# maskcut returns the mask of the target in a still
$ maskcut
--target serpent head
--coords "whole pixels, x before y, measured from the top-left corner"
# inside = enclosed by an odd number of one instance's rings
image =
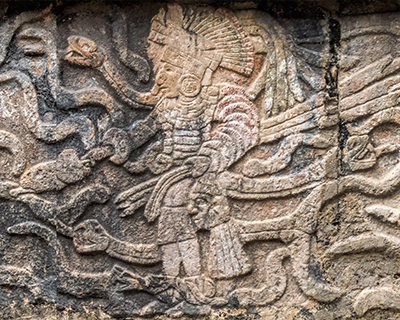
[[[65,60],[73,64],[86,67],[91,67],[95,68],[101,66],[105,60],[106,56],[97,46],[93,41],[84,37],[78,36],[69,36],[68,41],[69,45],[66,52]]]
[[[109,245],[110,237],[106,230],[101,226],[97,220],[90,219],[83,222],[77,226],[74,230],[74,237],[73,241],[77,251],[80,253],[86,253],[101,252],[107,249],[108,245]]]

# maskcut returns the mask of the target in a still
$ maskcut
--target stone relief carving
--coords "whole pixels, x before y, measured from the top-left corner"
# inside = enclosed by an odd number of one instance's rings
[[[351,17],[342,20],[341,42],[335,44],[326,20],[294,21],[277,18],[258,10],[240,10],[168,3],[155,5],[132,27],[131,10],[113,5],[93,7],[88,16],[77,14],[88,9],[84,4],[67,7],[61,18],[56,16],[53,8],[6,17],[0,29],[2,37],[0,52],[0,197],[5,209],[0,266],[0,286],[21,291],[31,303],[54,303],[60,308],[84,308],[88,301],[115,317],[166,315],[178,317],[208,315],[220,309],[255,308],[281,306],[325,306],[338,317],[361,317],[373,309],[400,309],[398,277],[399,217],[397,190],[400,185],[398,100],[397,15],[371,23]],[[29,240],[38,245],[20,262],[11,251],[14,244],[20,252],[29,252]],[[369,253],[388,263],[380,270],[370,271],[377,266],[367,259]],[[376,53],[370,35],[380,38],[386,49]],[[84,27],[90,18],[99,23],[98,29]],[[337,78],[337,92],[331,89]],[[332,43],[342,47],[332,51]]]

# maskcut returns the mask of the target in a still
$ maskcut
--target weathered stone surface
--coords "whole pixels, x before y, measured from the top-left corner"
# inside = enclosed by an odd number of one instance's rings
[[[266,319],[400,319],[399,249],[400,115],[399,39],[400,11],[398,3],[355,2],[235,2],[231,3],[85,2],[9,2],[2,5],[0,29],[0,231],[0,314],[3,319],[134,319],[149,318]]]

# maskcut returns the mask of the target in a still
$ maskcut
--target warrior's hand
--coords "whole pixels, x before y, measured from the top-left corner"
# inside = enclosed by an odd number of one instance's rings
[[[150,197],[153,190],[159,179],[160,178],[156,177],[131,188],[119,194],[115,201],[119,209],[123,210],[120,216],[123,217],[129,216],[134,214],[137,209],[145,205]]]
[[[101,252],[106,250],[109,245],[110,237],[106,230],[95,220],[90,219],[83,222],[76,227],[74,231],[74,237],[73,242],[76,248],[79,253],[86,253]]]
[[[192,176],[195,178],[202,176],[209,168],[210,166],[210,158],[206,156],[195,156],[189,158],[184,161],[183,165],[192,167]]]

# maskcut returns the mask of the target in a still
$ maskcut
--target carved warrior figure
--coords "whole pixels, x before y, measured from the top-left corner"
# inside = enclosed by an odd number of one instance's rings
[[[290,70],[280,82],[279,89],[284,91],[286,99],[280,100],[275,97],[265,102],[270,109],[261,124],[263,135],[259,137],[259,119],[253,102],[272,79],[278,81],[268,68],[271,61],[265,59],[258,75],[246,90],[234,85],[228,85],[222,80],[216,80],[215,71],[220,67],[231,70],[233,74],[248,76],[253,72],[255,47],[235,16],[227,11],[207,8],[183,11],[179,5],[169,5],[167,13],[163,9],[153,19],[149,40],[149,56],[154,60],[155,84],[150,93],[139,93],[122,81],[104,51],[91,40],[75,36],[70,37],[66,59],[73,64],[97,68],[122,98],[133,104],[153,105],[154,109],[145,120],[135,122],[128,131],[112,128],[104,136],[103,145],[112,145],[115,154],[109,160],[125,167],[130,173],[139,173],[147,169],[159,175],[120,194],[116,199],[123,216],[131,215],[145,204],[145,216],[150,223],[158,218],[158,243],[163,253],[164,273],[171,279],[178,276],[182,264],[187,277],[183,280],[200,304],[223,304],[204,291],[212,282],[201,271],[197,230],[210,230],[210,254],[207,273],[214,279],[229,279],[247,273],[252,269],[241,243],[259,240],[281,240],[289,248],[269,255],[267,261],[277,268],[285,257],[290,255],[297,280],[304,293],[320,301],[331,301],[342,295],[340,290],[315,279],[309,272],[311,238],[315,230],[316,214],[322,205],[325,189],[323,181],[334,174],[337,149],[332,147],[335,141],[335,131],[329,128],[337,123],[333,111],[325,110],[322,93],[305,101],[297,79]],[[287,217],[253,222],[231,221],[227,197],[259,200],[301,193],[316,188],[300,204],[294,214]],[[328,150],[325,156],[295,178],[292,174],[280,176],[253,178],[260,175],[277,173],[291,162],[291,155],[301,143]],[[226,170],[257,144],[274,142],[282,138],[281,151],[264,163],[258,160],[244,168],[247,177]],[[233,291],[230,297],[241,305],[264,305],[279,298],[285,290],[284,285],[277,291],[267,285],[260,289],[247,288]],[[160,130],[164,135],[163,143],[151,144],[136,162],[128,161],[131,151],[143,145]],[[290,54],[277,50],[276,65],[294,66]],[[265,25],[265,29],[246,27],[262,43],[270,39]],[[268,51],[265,45],[258,45],[257,52],[264,54]],[[318,128],[328,129],[321,132],[309,131]],[[307,204],[310,200],[314,205],[307,209]],[[266,166],[255,172],[254,167]],[[129,278],[139,277],[129,272]],[[304,123],[310,116],[315,120]],[[235,82],[227,76],[226,82]],[[240,240],[236,231],[238,227],[240,231]]]
[[[330,149],[335,136],[329,129],[325,133],[301,132],[324,126],[320,123],[324,118],[325,128],[334,125],[325,114],[321,94],[305,101],[292,69],[277,87],[285,91],[285,99],[264,100],[267,115],[260,125],[254,102],[260,93],[273,77],[268,67],[272,60],[264,59],[258,75],[247,89],[232,84],[239,75],[247,77],[254,72],[254,52],[266,54],[265,44],[269,36],[265,30],[246,26],[246,33],[235,15],[223,9],[198,8],[184,11],[179,5],[169,5],[167,11],[162,9],[152,21],[148,53],[154,64],[155,84],[150,93],[139,93],[123,82],[105,52],[91,40],[75,36],[69,38],[66,60],[74,64],[98,69],[124,102],[135,108],[153,108],[146,120],[135,122],[127,131],[112,126],[102,137],[102,147],[86,144],[91,150],[80,158],[75,150],[68,149],[58,154],[57,159],[36,164],[22,174],[23,161],[16,161],[16,169],[20,177],[19,185],[5,185],[1,191],[28,205],[36,217],[55,227],[57,232],[72,239],[78,253],[103,252],[114,258],[143,265],[163,262],[164,275],[142,277],[130,271],[119,272],[126,289],[147,291],[157,297],[159,303],[144,307],[139,313],[150,311],[158,312],[167,308],[164,304],[170,286],[180,298],[169,304],[174,305],[179,302],[198,306],[227,304],[227,296],[217,296],[214,281],[246,275],[252,268],[242,244],[254,241],[281,240],[287,247],[273,251],[264,262],[272,267],[266,269],[267,283],[261,288],[240,288],[229,293],[229,298],[240,305],[264,305],[278,299],[286,288],[285,271],[274,273],[282,264],[283,259],[290,257],[296,279],[305,294],[321,301],[331,301],[342,294],[338,289],[315,280],[309,272],[311,238],[315,228],[315,216],[321,205],[324,188],[321,181],[328,175],[331,160],[336,154],[335,148],[326,152],[326,156],[295,180],[292,175],[254,178],[278,172],[290,164],[292,154],[301,143],[323,149]],[[123,165],[131,173],[136,174],[148,169],[157,176],[122,193],[116,199],[123,216],[131,215],[140,207],[145,205],[145,216],[150,223],[158,219],[158,245],[125,243],[113,237],[95,220],[86,220],[73,227],[90,203],[103,203],[109,199],[110,191],[102,186],[85,188],[67,200],[48,201],[34,194],[63,188],[88,176],[94,163],[108,157],[117,165]],[[63,109],[74,108],[89,102],[103,106],[112,113],[115,101],[100,89],[92,88],[72,92],[58,86],[56,52],[47,30],[36,28],[22,28],[22,44],[17,43],[28,55],[21,64],[13,65],[27,79],[26,83],[32,87],[32,104],[39,130],[52,138],[46,142],[60,141],[76,131],[85,132],[83,128],[72,126],[66,134],[62,124],[48,123],[41,120],[39,109],[48,107],[48,101]],[[232,219],[227,197],[258,200],[301,193],[313,189],[293,214],[279,219],[249,222]],[[253,159],[246,163],[241,175],[227,170],[257,144],[281,140],[277,155],[263,162]],[[208,270],[202,270],[197,235],[198,230],[210,230]],[[137,161],[129,161],[130,153],[150,140],[159,132],[163,133],[163,142],[151,144]],[[120,58],[125,64],[144,64],[138,56],[128,60],[123,47],[117,47]],[[41,227],[36,223],[29,223],[18,232],[28,232]],[[136,67],[139,79],[146,80],[146,67]],[[307,118],[311,115],[316,120],[305,125],[297,117]],[[223,79],[215,74],[220,67],[228,70]],[[257,47],[247,31],[263,43]],[[11,136],[0,140],[3,144],[13,141]],[[294,62],[288,58],[282,63],[290,67]],[[31,54],[39,54],[39,58],[31,60]],[[185,275],[180,277],[182,264]],[[51,66],[44,68],[44,60]],[[259,138],[259,125],[263,133]],[[272,286],[280,282],[277,290]],[[283,61],[276,61],[277,68]],[[271,97],[269,90],[265,97]],[[50,90],[40,91],[42,87]]]
[[[252,103],[240,88],[213,84],[212,77],[215,70],[220,66],[248,76],[253,70],[253,50],[252,45],[235,17],[228,12],[217,10],[213,15],[208,12],[200,12],[185,19],[182,10],[179,6],[169,6],[168,13],[162,12],[153,19],[149,40],[150,44],[149,53],[155,64],[156,76],[155,85],[150,93],[161,98],[151,115],[162,129],[164,136],[162,152],[156,157],[156,161],[161,164],[158,171],[164,172],[173,166],[183,166],[172,171],[159,180],[146,206],[145,214],[150,222],[158,218],[158,241],[164,253],[164,269],[167,274],[177,276],[179,271],[179,260],[183,262],[188,276],[200,274],[200,263],[196,232],[190,220],[186,192],[203,181],[211,188],[215,185],[214,177],[226,169],[257,143],[257,116]],[[226,266],[217,273],[211,272],[211,276],[222,279],[241,275],[251,271],[243,250],[227,225],[225,235],[214,241],[237,242],[238,247],[224,258],[219,257]],[[217,217],[213,223],[216,228],[222,228],[223,223],[229,220],[229,212],[220,212],[221,217]],[[193,273],[186,268],[188,261],[196,269]],[[176,220],[185,221],[183,226],[176,226]],[[211,131],[211,121],[219,124]],[[208,267],[216,268],[217,260]],[[203,176],[195,182],[191,175],[195,178]],[[190,243],[189,248],[184,247]]]
[[[180,6],[170,5],[167,13],[163,10],[153,19],[149,41],[149,55],[155,65],[155,84],[150,94],[133,94],[133,99],[142,103],[157,102],[150,116],[145,120],[135,124],[128,133],[132,141],[123,143],[133,148],[142,144],[155,134],[158,130],[162,130],[164,137],[162,146],[152,146],[150,152],[158,147],[160,151],[152,161],[147,160],[150,170],[157,174],[163,173],[171,168],[176,167],[159,178],[154,179],[125,192],[118,198],[117,202],[125,201],[119,207],[125,210],[124,215],[131,214],[148,199],[145,215],[150,222],[158,218],[158,242],[164,253],[164,270],[169,275],[177,277],[182,260],[187,276],[197,276],[201,274],[199,251],[195,227],[191,221],[185,190],[189,190],[195,182],[191,176],[196,178],[205,174],[220,174],[256,144],[258,120],[253,104],[241,89],[213,84],[212,77],[215,70],[220,66],[244,75],[252,74],[254,62],[253,46],[236,18],[227,11],[219,10],[212,14],[209,10],[199,12],[185,18]],[[70,39],[70,45],[67,57],[71,62],[98,67],[108,78],[113,76],[107,61],[90,40],[75,37]],[[251,270],[246,260],[236,260],[229,263],[242,265],[234,274],[220,274],[219,278],[237,276]],[[128,163],[131,172],[139,172],[144,170],[143,163]],[[91,48],[85,52],[82,43],[91,44]],[[217,127],[211,130],[211,122],[218,123]],[[239,249],[240,255],[244,255],[243,249]],[[90,52],[92,60],[87,60]],[[76,58],[76,52],[82,56]],[[179,221],[181,225],[175,225]]]

